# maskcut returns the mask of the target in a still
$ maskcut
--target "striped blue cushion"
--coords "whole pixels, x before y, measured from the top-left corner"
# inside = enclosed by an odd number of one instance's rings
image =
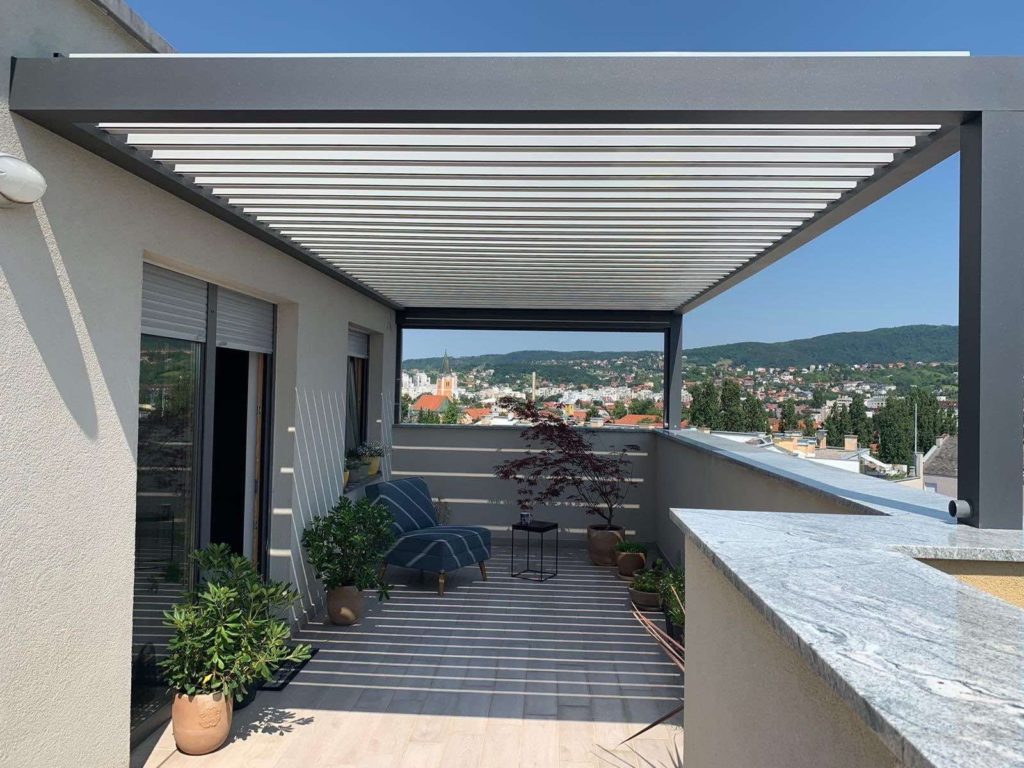
[[[488,560],[491,555],[491,538],[489,529],[473,526],[440,526],[410,532],[400,537],[385,558],[389,564],[435,572],[451,572],[465,566]]]
[[[366,489],[366,496],[372,500],[378,500],[384,504],[392,514],[396,536],[400,537],[406,533],[436,526],[437,522],[436,511],[426,483],[422,478],[414,477],[369,485]]]

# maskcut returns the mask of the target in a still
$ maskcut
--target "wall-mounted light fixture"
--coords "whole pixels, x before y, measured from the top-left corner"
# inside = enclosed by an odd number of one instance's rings
[[[18,204],[31,204],[39,200],[45,192],[47,187],[46,181],[42,174],[34,167],[23,160],[5,153],[0,153],[0,207],[8,207]]]

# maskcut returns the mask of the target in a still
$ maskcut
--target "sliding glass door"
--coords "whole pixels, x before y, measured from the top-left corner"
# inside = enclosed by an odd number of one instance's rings
[[[156,661],[165,654],[170,631],[162,625],[164,611],[178,601],[192,578],[188,558],[194,547],[198,515],[199,446],[203,343],[143,334],[141,342],[139,412],[132,690],[132,722],[133,730],[166,704],[166,694]]]

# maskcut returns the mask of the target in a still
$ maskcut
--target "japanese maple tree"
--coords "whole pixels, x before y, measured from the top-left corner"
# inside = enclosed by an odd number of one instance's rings
[[[639,449],[634,445],[626,445],[616,451],[598,454],[584,431],[567,423],[560,413],[540,409],[534,401],[505,397],[498,404],[519,419],[530,423],[520,434],[528,451],[524,457],[506,460],[495,467],[495,475],[502,479],[513,481],[518,485],[518,505],[522,511],[531,512],[536,506],[561,501],[582,505],[587,513],[599,516],[608,528],[614,528],[614,514],[621,508],[629,488],[631,464],[627,451]]]

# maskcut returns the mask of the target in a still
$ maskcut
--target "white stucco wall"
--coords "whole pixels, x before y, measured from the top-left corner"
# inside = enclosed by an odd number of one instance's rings
[[[39,205],[0,210],[0,500],[0,657],[5,661],[0,686],[0,766],[127,766],[128,752],[141,275],[143,258],[279,304],[279,330],[276,379],[270,571],[312,592],[316,590],[300,560],[297,539],[305,520],[327,507],[340,490],[348,323],[382,333],[380,381],[393,381],[394,320],[392,311],[7,111],[10,56],[48,56],[55,51],[136,51],[140,46],[87,0],[5,0],[0,25],[0,150],[24,157],[46,174],[50,189]]]

